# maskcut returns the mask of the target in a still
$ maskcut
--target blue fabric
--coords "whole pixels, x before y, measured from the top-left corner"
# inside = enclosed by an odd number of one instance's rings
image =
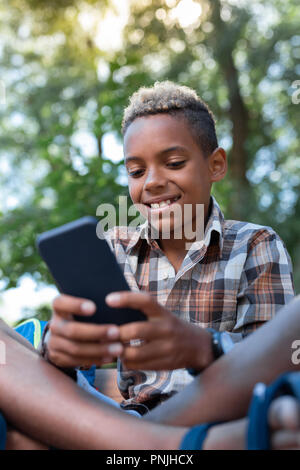
[[[202,450],[203,444],[205,439],[207,435],[208,430],[213,426],[220,423],[214,422],[207,424],[198,425],[190,429],[185,435],[180,445],[179,450]]]
[[[271,402],[276,398],[283,395],[292,395],[300,401],[300,372],[294,372],[281,375],[279,378],[268,387],[263,384],[257,384],[254,390],[252,400],[249,411],[249,420],[247,440],[247,448],[250,450],[266,450],[270,449],[270,437],[268,425],[268,413]]]
[[[32,346],[37,347],[34,340],[36,331],[37,324],[41,329],[41,333],[40,331],[39,337],[41,337],[43,333],[43,331],[47,323],[46,321],[42,321],[35,319],[24,322],[23,324],[22,324],[16,327],[15,330],[17,332],[32,344]]]
[[[6,433],[7,431],[6,422],[1,412],[0,413],[0,450],[5,450],[6,444]]]
[[[87,380],[89,384],[93,386],[95,381],[96,371],[96,367],[94,364],[90,369],[86,370],[80,370],[80,371],[84,376]]]
[[[101,402],[122,410],[119,403],[95,389],[92,385],[88,383],[82,370],[78,370],[77,373],[77,384],[82,388],[95,397],[101,401]],[[140,418],[141,418],[141,414],[137,411],[133,410],[123,410],[124,412]]]

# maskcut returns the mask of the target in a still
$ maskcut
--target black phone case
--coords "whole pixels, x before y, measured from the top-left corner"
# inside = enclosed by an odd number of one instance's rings
[[[62,293],[91,300],[95,302],[98,311],[92,316],[82,316],[76,315],[76,320],[91,323],[106,324],[110,323],[120,325],[131,322],[147,320],[145,316],[141,311],[126,308],[118,309],[110,308],[105,302],[106,295],[111,292],[129,290],[128,285],[117,261],[106,240],[98,238],[96,231],[98,222],[96,218],[87,216],[37,236],[37,245],[39,252],[46,263],[59,289]]]

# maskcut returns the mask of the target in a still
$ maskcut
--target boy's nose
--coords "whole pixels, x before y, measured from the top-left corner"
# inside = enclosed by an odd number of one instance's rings
[[[167,183],[166,179],[162,173],[160,171],[156,170],[149,170],[145,181],[144,189],[150,191],[151,191],[165,187]]]

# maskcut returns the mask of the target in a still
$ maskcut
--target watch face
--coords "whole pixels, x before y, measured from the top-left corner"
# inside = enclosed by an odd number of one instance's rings
[[[226,354],[234,347],[234,343],[231,337],[227,332],[223,332],[221,335],[220,340],[221,344],[224,354]]]

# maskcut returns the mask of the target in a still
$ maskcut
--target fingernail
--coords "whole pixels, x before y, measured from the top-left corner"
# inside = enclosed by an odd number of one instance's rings
[[[117,339],[119,336],[119,329],[116,327],[112,327],[107,330],[107,337],[113,339]]]
[[[81,304],[81,311],[85,313],[94,313],[96,307],[94,303],[91,301],[86,301]]]
[[[108,352],[113,355],[117,355],[121,353],[122,351],[122,345],[117,343],[113,344],[112,344],[108,346]]]
[[[106,296],[106,300],[112,303],[116,303],[120,301],[120,294],[116,293],[111,293]]]

